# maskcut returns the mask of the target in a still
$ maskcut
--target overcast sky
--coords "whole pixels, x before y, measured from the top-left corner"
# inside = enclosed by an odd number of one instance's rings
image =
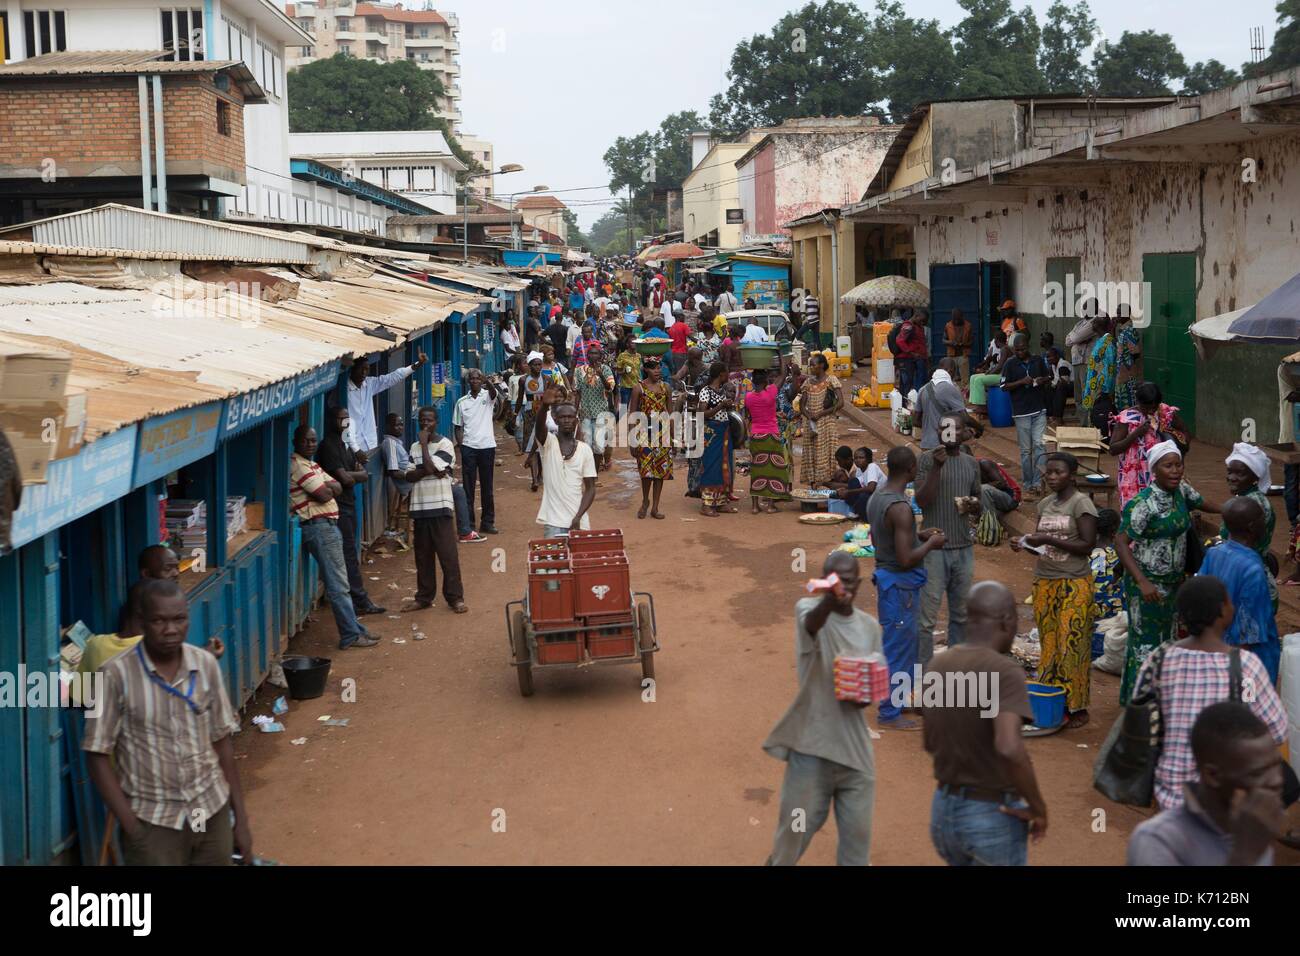
[[[608,175],[601,156],[616,137],[655,128],[667,114],[693,108],[706,115],[710,97],[722,89],[731,52],[738,41],[769,30],[784,13],[802,6],[801,0],[613,0],[580,3],[575,0],[435,0],[429,5],[459,14],[463,130],[494,142],[496,164],[521,163],[526,171],[496,178],[499,195],[546,185],[574,209],[584,230],[609,208]],[[1106,37],[1116,40],[1125,31],[1154,30],[1171,33],[1188,63],[1215,58],[1236,69],[1249,58],[1249,27],[1263,26],[1266,48],[1276,28],[1275,0],[1157,0],[1135,4],[1132,0],[1090,0],[1093,13]],[[937,18],[945,29],[957,24],[963,13],[956,0],[907,0],[906,9],[912,17]],[[1041,25],[1051,0],[1031,0]],[[405,0],[408,8],[423,7],[425,0]]]

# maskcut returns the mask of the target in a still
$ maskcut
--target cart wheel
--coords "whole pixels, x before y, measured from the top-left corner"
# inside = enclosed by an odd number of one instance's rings
[[[515,654],[516,660],[529,662],[516,665],[520,694],[525,697],[533,696],[534,686],[532,676],[532,670],[527,641],[525,617],[522,609],[516,609],[512,612],[510,626],[510,636],[511,644]]]
[[[654,680],[655,676],[654,663],[654,652],[648,649],[654,647],[654,637],[651,612],[649,606],[643,603],[637,606],[637,617],[643,678]]]

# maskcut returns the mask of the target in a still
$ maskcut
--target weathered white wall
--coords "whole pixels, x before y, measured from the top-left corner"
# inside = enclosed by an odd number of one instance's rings
[[[779,232],[791,221],[829,207],[839,207],[858,200],[877,171],[900,127],[882,126],[873,129],[855,128],[834,131],[775,136],[776,225]]]

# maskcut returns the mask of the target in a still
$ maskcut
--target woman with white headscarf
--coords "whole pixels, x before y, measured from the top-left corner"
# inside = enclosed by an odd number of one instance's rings
[[[1121,689],[1121,706],[1128,703],[1140,667],[1155,648],[1177,637],[1177,623],[1173,600],[1188,572],[1187,560],[1189,531],[1194,527],[1193,509],[1216,513],[1221,509],[1208,503],[1184,479],[1183,455],[1172,439],[1153,446],[1147,453],[1151,482],[1124,506],[1120,530],[1115,539],[1116,552],[1126,573],[1125,588],[1128,600],[1129,622],[1125,669]]]
[[[1255,501],[1263,513],[1265,525],[1260,538],[1254,545],[1256,551],[1265,559],[1268,555],[1275,527],[1276,517],[1272,506],[1265,493],[1271,482],[1269,460],[1266,454],[1254,445],[1241,442],[1234,444],[1232,451],[1226,459],[1228,488],[1233,495],[1247,497]],[[1219,533],[1222,539],[1228,540],[1230,536],[1225,525],[1221,525]]]

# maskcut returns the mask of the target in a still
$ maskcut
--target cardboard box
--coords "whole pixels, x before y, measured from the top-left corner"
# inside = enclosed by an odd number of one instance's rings
[[[78,392],[67,396],[67,408],[65,416],[59,428],[58,438],[53,458],[57,460],[74,456],[80,451],[84,442],[86,423],[86,396],[84,392]]]
[[[49,465],[59,447],[67,417],[67,404],[63,401],[45,401],[37,399],[7,399],[0,403],[0,426],[14,449],[23,484],[44,483]]]
[[[0,340],[0,405],[13,400],[48,400],[63,401],[71,364],[71,354],[35,346],[29,347]]]

